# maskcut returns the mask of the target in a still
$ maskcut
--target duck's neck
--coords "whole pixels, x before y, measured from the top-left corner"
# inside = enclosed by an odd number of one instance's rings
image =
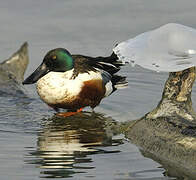
[[[173,72],[169,74],[169,77],[165,84],[164,90],[162,96],[162,98],[156,109],[155,109],[147,115],[148,117],[153,118],[161,117],[166,116],[173,116],[178,115],[186,119],[191,121],[196,120],[196,115],[192,107],[192,102],[191,97],[192,87],[195,80],[196,75],[195,72],[195,67],[194,67],[178,72]]]

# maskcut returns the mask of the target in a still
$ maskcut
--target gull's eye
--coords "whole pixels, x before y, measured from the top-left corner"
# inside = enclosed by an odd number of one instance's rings
[[[52,60],[56,60],[57,58],[56,54],[55,56],[54,54],[52,57]]]

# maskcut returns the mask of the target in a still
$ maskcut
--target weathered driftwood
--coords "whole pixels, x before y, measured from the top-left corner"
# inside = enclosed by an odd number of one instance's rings
[[[162,98],[157,107],[152,111],[147,114],[142,118],[133,122],[128,123],[126,131],[126,136],[134,143],[139,146],[142,150],[148,154],[153,155],[156,160],[160,162],[165,166],[171,164],[185,177],[192,179],[196,178],[196,114],[192,108],[191,93],[193,84],[195,80],[195,67],[193,67],[183,71],[170,73],[167,81],[166,81],[163,93]]]

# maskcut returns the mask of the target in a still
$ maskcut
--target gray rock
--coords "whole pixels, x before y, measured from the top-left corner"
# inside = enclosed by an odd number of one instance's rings
[[[28,49],[28,45],[26,41],[20,48],[17,52],[16,52],[8,59],[0,63],[0,96],[19,95],[25,94],[23,92],[23,87],[21,86],[22,82],[24,79],[24,74],[27,68],[28,62],[29,64]]]

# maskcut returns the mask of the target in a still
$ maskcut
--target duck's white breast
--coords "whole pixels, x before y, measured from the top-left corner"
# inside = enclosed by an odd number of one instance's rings
[[[50,72],[40,79],[38,80],[37,85],[37,89],[38,93],[42,100],[48,104],[52,104],[61,103],[68,101],[68,102],[74,100],[81,90],[83,85],[83,82],[86,81],[93,79],[100,79],[101,75],[96,73],[92,71],[88,73],[79,74],[75,79],[72,79],[73,69],[69,71],[63,73],[61,72]]]

